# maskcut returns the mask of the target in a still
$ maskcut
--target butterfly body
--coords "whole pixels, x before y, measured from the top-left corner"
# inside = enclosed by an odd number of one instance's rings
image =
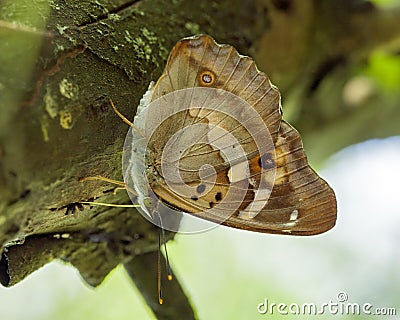
[[[180,40],[172,50],[164,72],[156,83],[151,85],[140,105],[134,121],[135,130],[131,130],[125,143],[124,160],[124,177],[127,184],[133,186],[148,217],[153,219],[155,213],[168,216],[172,212],[187,212],[199,218],[237,228],[260,232],[301,235],[310,235],[328,231],[336,222],[336,198],[330,186],[309,167],[299,134],[281,118],[280,93],[270,82],[267,76],[258,70],[251,58],[239,55],[232,46],[218,45],[210,36],[202,35]],[[149,206],[147,199],[152,199]]]

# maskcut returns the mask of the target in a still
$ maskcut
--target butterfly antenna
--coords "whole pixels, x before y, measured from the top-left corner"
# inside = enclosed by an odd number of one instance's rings
[[[136,196],[137,196],[137,192],[134,190],[128,187],[126,183],[125,185],[125,182],[111,179],[99,175],[97,176],[90,176],[82,178],[79,179],[79,182],[91,181],[95,181],[98,180],[103,181],[114,184],[119,186],[114,189],[114,195],[116,195],[117,191],[120,190],[125,190]]]
[[[116,195],[116,191],[118,190],[122,190],[122,189],[130,192],[136,195],[136,192],[127,187],[124,182],[107,178],[102,176],[88,176],[90,177],[85,177],[78,180],[81,182],[90,181],[94,181],[98,180],[103,181],[110,183],[115,184],[119,186],[114,189],[114,195]],[[138,204],[114,204],[98,202],[88,201],[81,201],[80,204],[93,205],[103,206],[114,207],[122,207],[126,208],[135,207],[140,207],[140,205]]]
[[[113,184],[124,187],[126,186],[124,182],[107,178],[99,175],[97,176],[92,176],[86,177],[79,179],[80,182],[89,181],[93,181],[98,180],[108,182],[112,184]]]
[[[158,256],[157,263],[157,282],[158,300],[160,305],[163,304],[162,291],[162,287],[161,278],[162,274],[161,267],[161,230],[159,230],[158,237],[158,253],[157,258]]]
[[[172,274],[169,261],[166,243],[165,238],[165,229],[163,228],[162,219],[160,213],[156,210],[152,211],[157,214],[156,215],[159,221],[159,226],[158,241],[158,264],[157,268],[158,268],[157,274],[158,294],[158,299],[160,304],[164,303],[163,302],[162,293],[162,284],[161,280],[162,276],[161,265],[161,249],[163,245],[165,250],[166,268],[167,276],[168,280],[172,280]]]
[[[80,204],[93,205],[102,206],[111,207],[128,208],[136,207],[140,207],[140,205],[138,204],[114,204],[98,202],[86,201],[81,201]]]
[[[130,121],[121,113],[119,111],[116,107],[112,100],[113,99],[108,100],[110,101],[111,106],[116,114],[120,117],[123,121],[124,122],[134,129],[137,133],[144,138],[145,138],[145,136],[141,130]]]
[[[166,261],[165,259],[166,264],[167,278],[171,281],[173,277],[172,274],[170,265],[168,255],[167,246],[165,238],[165,231],[163,227],[161,227],[162,242],[164,246],[165,254]]]
[[[157,211],[155,211],[159,220],[160,232],[161,242],[159,245],[159,251],[161,251],[161,247],[164,246],[165,253],[165,257],[167,276],[168,280],[172,280],[173,276],[172,277],[172,272],[170,266],[168,255],[167,247],[165,237],[165,230],[163,227],[162,219],[160,213]]]

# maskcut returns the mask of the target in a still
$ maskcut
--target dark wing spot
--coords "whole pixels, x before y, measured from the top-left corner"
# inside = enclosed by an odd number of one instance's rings
[[[206,187],[204,184],[199,184],[196,189],[197,193],[201,194],[202,193],[205,191]]]
[[[211,208],[215,207],[214,206],[214,202],[209,202],[210,209]]]
[[[216,201],[220,201],[222,198],[222,193],[221,192],[217,192],[215,196]]]
[[[199,200],[198,199],[198,197],[194,195],[195,196],[191,196],[191,199],[195,201]]]
[[[270,153],[266,153],[259,158],[258,163],[259,167],[260,167],[265,170],[271,169],[275,167],[276,166],[275,162],[272,158],[271,154]]]

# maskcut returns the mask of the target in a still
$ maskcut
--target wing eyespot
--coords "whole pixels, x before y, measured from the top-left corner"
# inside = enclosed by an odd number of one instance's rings
[[[214,84],[215,80],[215,74],[212,72],[208,70],[204,70],[206,71],[201,72],[199,77],[199,81],[202,86],[210,86]]]

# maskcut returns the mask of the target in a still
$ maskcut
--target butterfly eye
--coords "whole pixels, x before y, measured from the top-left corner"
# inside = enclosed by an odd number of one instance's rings
[[[207,70],[207,71],[202,72],[200,75],[200,81],[201,85],[205,86],[209,86],[213,84],[215,80],[215,76],[212,72]]]

